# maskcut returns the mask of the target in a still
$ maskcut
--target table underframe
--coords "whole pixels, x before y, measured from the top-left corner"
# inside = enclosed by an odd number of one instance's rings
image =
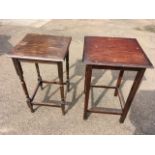
[[[33,107],[35,105],[46,106],[57,107],[62,109],[62,114],[65,115],[65,105],[67,104],[65,100],[64,89],[64,85],[67,85],[67,91],[69,91],[70,82],[69,81],[69,52],[68,52],[65,58],[66,62],[66,73],[67,81],[65,82],[63,82],[63,61],[51,61],[35,60],[31,60],[20,58],[12,58],[13,62],[17,75],[18,75],[21,82],[22,87],[24,91],[26,98],[26,102],[32,113],[35,111]],[[57,84],[60,86],[60,90],[61,100],[60,102],[55,104],[55,103],[46,104],[33,102],[39,88],[40,86],[42,90],[43,88],[43,83],[53,84]],[[24,79],[22,65],[21,67],[21,62],[26,62],[35,63],[36,71],[37,71],[38,81],[37,85],[32,95],[33,96],[30,96],[28,91],[27,86]],[[58,68],[58,73],[59,81],[50,81],[42,80],[42,78],[40,72],[39,66],[38,62],[39,63],[56,64]]]
[[[126,117],[131,105],[134,98],[142,80],[143,76],[145,72],[145,68],[121,67],[107,66],[91,65],[87,64],[86,66],[85,75],[85,79],[84,90],[85,94],[84,109],[84,113],[83,118],[86,119],[88,118],[88,113],[103,113],[108,114],[121,115],[120,119],[120,123],[123,123]],[[119,97],[120,105],[121,105],[121,109],[117,109],[100,107],[93,107],[89,109],[88,110],[88,105],[90,89],[91,87],[102,88],[113,89],[115,90],[114,95]],[[92,70],[94,69],[119,70],[120,72],[118,77],[116,86],[108,86],[96,85],[92,85],[91,82]],[[124,71],[136,71],[137,73],[132,86],[129,94],[127,98],[126,103],[123,96],[120,90],[120,87]]]

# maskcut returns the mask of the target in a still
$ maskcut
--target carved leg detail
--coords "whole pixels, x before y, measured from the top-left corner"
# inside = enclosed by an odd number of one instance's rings
[[[41,89],[43,89],[42,77],[41,77],[38,63],[35,63],[37,74],[38,77],[38,81],[40,84]]]
[[[20,79],[22,87],[24,91],[26,97],[26,101],[29,108],[30,108],[31,112],[34,112],[32,102],[31,104],[31,99],[30,99],[26,84],[24,80],[23,73],[23,71],[20,63],[19,60],[15,59],[13,59],[14,67],[15,65],[16,72]]]
[[[70,84],[69,77],[69,53],[68,51],[66,58],[66,70],[67,82],[66,80],[67,84],[67,91],[69,91]]]

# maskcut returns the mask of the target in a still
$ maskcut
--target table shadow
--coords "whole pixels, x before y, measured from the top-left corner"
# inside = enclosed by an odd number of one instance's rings
[[[150,91],[144,90],[146,91],[140,91],[136,96],[130,110],[129,118],[131,122],[135,127],[135,129],[134,134],[138,134],[153,135],[155,134],[155,90]]]
[[[94,89],[97,89],[95,88],[91,88],[91,102],[92,100],[91,105],[92,107],[96,107],[100,102],[102,99],[106,94],[108,90],[109,89],[103,89],[102,93],[101,93],[96,99],[95,101],[94,93]],[[122,88],[125,84],[127,81],[134,81],[136,74],[136,72],[134,71],[125,71],[123,76],[120,88]],[[119,71],[111,70],[112,79],[105,85],[110,86],[116,86],[116,83],[119,75]],[[93,82],[92,80],[93,84],[94,84],[98,83],[97,82],[95,79]],[[145,75],[142,80],[143,81],[144,79],[144,81],[146,80]],[[97,78],[99,79],[98,80],[102,77],[101,76]],[[122,96],[123,94],[121,90]],[[106,70],[103,71],[106,72]],[[115,93],[115,90],[114,91]]]
[[[67,112],[72,109],[79,100],[83,97],[84,91],[84,84],[83,80],[84,82],[85,70],[85,66],[81,60],[77,60],[75,63],[70,66],[70,70],[73,69],[73,74],[70,75],[70,88],[69,92],[67,92],[66,86],[65,88],[64,86],[65,90],[65,98],[67,98],[68,93],[70,93],[72,90],[71,100],[69,101],[66,100],[67,105],[68,105],[66,109],[66,113]],[[54,96],[59,90],[60,92],[59,87],[51,93],[52,85],[47,85],[43,88],[46,88],[46,92],[44,98],[42,102],[50,103],[53,101],[51,100],[52,96]],[[103,75],[105,71],[101,71],[99,74],[96,75],[92,75],[96,78],[94,78],[93,82],[97,82]],[[78,90],[78,87],[81,82],[83,82],[83,89],[79,94]],[[64,76],[66,76],[66,71],[64,71]],[[57,77],[53,80],[58,80],[58,77]],[[77,94],[78,91],[78,96]]]
[[[10,40],[11,36],[4,35],[0,35],[0,55],[5,54],[11,51],[13,47],[9,41],[9,38]]]
[[[73,73],[73,74],[70,75],[70,91],[68,92],[67,91],[66,87],[64,87],[65,89],[65,98],[67,98],[68,93],[69,93],[72,91],[70,101],[66,100],[67,105],[66,112],[67,112],[73,108],[77,102],[81,99],[83,99],[83,105],[84,103],[84,83],[85,69],[85,65],[81,60],[77,60],[75,63],[70,66],[70,72],[72,68],[74,70]],[[59,87],[52,92],[51,93],[52,85],[48,84],[49,85],[45,85],[46,91],[44,98],[42,101],[43,102],[50,103],[54,101],[50,98],[60,91]],[[108,89],[103,89],[103,91],[95,101],[94,97],[94,90],[92,90],[97,88],[91,88],[90,92],[91,102],[91,106],[93,107],[97,106],[106,93],[107,93]],[[92,76],[93,77],[91,83],[93,84],[95,84],[103,77],[107,70],[103,70],[95,71],[94,69]],[[135,77],[136,73],[134,72],[128,72],[126,71],[123,78],[122,82],[121,87],[127,82],[125,81],[131,80],[133,81]],[[119,71],[115,71],[111,70],[111,73],[112,77],[111,81],[107,84],[106,85],[110,86],[113,84],[115,87],[116,83],[114,84],[112,83],[118,79]],[[78,90],[78,87],[81,82],[83,82],[83,89],[79,94]],[[64,71],[64,76],[66,76],[66,71]],[[57,77],[53,80],[58,80],[58,77]],[[145,76],[142,80],[146,80]],[[76,77],[76,81],[75,79]]]
[[[71,77],[72,80],[73,78],[78,76],[79,77],[80,77],[77,81],[71,84],[71,90],[73,90],[72,100],[71,101],[69,106],[67,110],[69,110],[83,97],[84,93],[84,86],[85,70],[85,65],[81,60],[77,60],[75,64],[74,63],[75,70],[74,68],[74,73]],[[93,82],[96,82],[103,76],[104,72],[105,71],[101,71],[101,72],[95,75],[94,74],[91,76],[95,78],[91,81]],[[78,87],[78,86],[82,80],[83,84],[82,82],[83,86],[83,89],[77,97]],[[84,102],[84,97],[83,99],[83,104]]]
[[[69,68],[70,72],[71,72],[71,69],[75,69],[74,70],[73,74],[70,74],[69,78],[70,82],[70,85],[69,92],[67,91],[66,86],[64,86],[65,92],[65,99],[67,99],[67,95],[72,91],[73,91],[72,96],[70,101],[66,100],[67,107],[66,109],[66,113],[75,105],[82,96],[83,94],[83,90],[78,96],[77,93],[77,88],[80,82],[83,80],[84,76],[84,65],[81,60],[77,60],[76,63],[72,64]],[[59,87],[52,92],[51,93],[52,85],[50,84],[48,84],[43,87],[44,90],[46,87],[46,92],[43,100],[41,101],[47,103],[51,103],[54,101],[50,99],[57,93],[59,93],[60,89]],[[65,70],[63,74],[64,78],[66,75],[66,71],[64,66],[64,70]],[[59,81],[58,77],[51,81]],[[78,76],[78,80],[75,81],[74,78],[77,78]],[[61,97],[60,100],[61,102]],[[65,77],[64,79],[66,79]],[[64,81],[65,83],[65,80]]]

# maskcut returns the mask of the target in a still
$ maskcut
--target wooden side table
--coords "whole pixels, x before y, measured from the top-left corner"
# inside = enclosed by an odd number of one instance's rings
[[[101,113],[112,114],[121,115],[120,119],[120,123],[123,123],[125,119],[139,86],[145,72],[146,68],[151,68],[153,67],[151,63],[140,46],[136,39],[130,38],[120,38],[106,37],[86,36],[84,39],[84,44],[83,61],[86,65],[85,78],[85,89],[84,87],[85,93],[84,114],[84,119],[87,119],[88,115],[87,114],[88,112],[93,113]],[[118,95],[121,105],[121,109],[117,109],[98,107],[93,107],[89,109],[88,108],[89,95],[90,87],[105,88],[110,88],[115,90],[114,96]],[[91,83],[92,69],[101,69],[120,70],[120,71],[116,86],[112,87],[108,86],[96,85],[91,85]],[[128,97],[126,101],[126,103],[124,99],[124,98],[120,92],[120,86],[124,71],[136,71],[137,73]]]
[[[27,104],[31,111],[32,112],[34,112],[33,105],[41,105],[48,106],[61,107],[63,115],[64,113],[65,115],[65,103],[64,88],[64,84],[68,84],[67,85],[67,89],[69,90],[69,46],[71,41],[71,37],[52,36],[50,35],[29,34],[27,34],[21,42],[14,47],[13,51],[8,54],[11,57],[18,76],[19,76],[24,92],[26,96],[27,101],[26,99]],[[38,88],[43,86],[42,85],[43,83],[56,84],[60,85],[61,100],[60,104],[55,104],[51,105],[38,103],[33,103],[33,101],[37,92]],[[34,92],[32,96],[29,95],[26,84],[24,80],[23,72],[21,64],[23,61],[35,63],[37,73],[38,77],[38,83]],[[42,77],[41,77],[38,63],[44,63],[57,64],[59,81],[58,82],[48,81],[42,80]],[[67,79],[66,83],[63,82],[63,64],[64,58],[66,61],[66,71]]]

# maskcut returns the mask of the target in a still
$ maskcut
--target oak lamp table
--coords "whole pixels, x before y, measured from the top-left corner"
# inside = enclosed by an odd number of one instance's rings
[[[65,105],[64,88],[64,84],[68,84],[67,85],[67,89],[69,90],[69,46],[71,41],[71,37],[65,37],[48,35],[34,34],[27,34],[23,39],[23,40],[16,45],[13,50],[8,55],[12,58],[14,66],[19,77],[25,94],[26,96],[26,100],[27,104],[31,111],[32,112],[34,112],[33,105],[41,105],[59,107],[62,109],[62,113],[65,114]],[[33,103],[33,101],[37,92],[38,88],[43,86],[42,85],[43,83],[56,84],[60,85],[61,99],[60,104],[55,104],[51,105],[45,104],[41,104],[37,103],[37,104]],[[28,62],[35,63],[37,73],[38,77],[38,83],[36,88],[32,96],[29,95],[26,84],[24,80],[23,72],[21,64],[21,62]],[[57,64],[59,81],[57,82],[53,81],[46,81],[42,80],[42,77],[41,77],[38,63],[42,63]],[[63,82],[63,61],[66,60],[66,69],[67,79],[66,83]]]
[[[147,57],[136,39],[132,38],[125,38],[109,37],[87,36],[84,39],[84,45],[83,62],[84,62],[86,66],[85,75],[85,84],[84,89],[85,94],[84,113],[84,119],[87,119],[88,115],[86,114],[91,113],[101,113],[112,114],[121,115],[120,119],[120,123],[123,123],[125,119],[139,86],[145,72],[146,68],[151,68],[153,67],[151,63]],[[89,110],[88,107],[89,95],[90,87],[105,88],[110,88],[115,90],[114,96],[118,95],[121,105],[122,105],[120,109],[116,109],[99,107],[91,107]],[[91,81],[92,71],[94,69],[103,69],[118,70],[120,71],[116,86],[112,87],[108,86],[96,85],[91,85]],[[137,73],[131,89],[128,97],[125,103],[124,98],[120,92],[120,86],[124,71],[136,71]]]

